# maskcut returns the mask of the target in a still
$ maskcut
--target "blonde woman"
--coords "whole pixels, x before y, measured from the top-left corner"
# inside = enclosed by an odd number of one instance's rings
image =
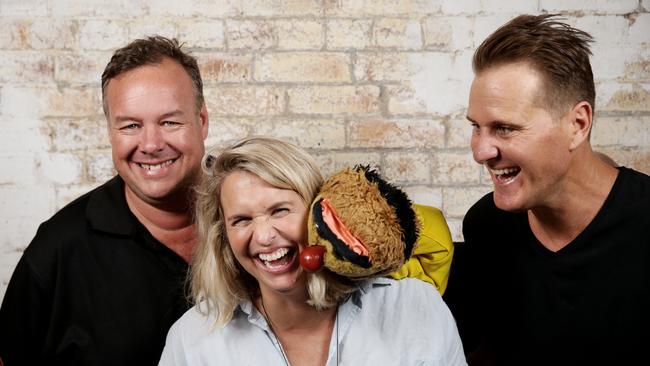
[[[321,272],[315,275],[304,272],[299,265],[299,253],[307,244],[307,217],[310,203],[322,182],[322,177],[312,158],[304,151],[291,144],[272,138],[255,137],[239,141],[215,156],[208,154],[204,162],[205,178],[200,185],[196,211],[200,240],[192,270],[192,294],[196,304],[170,329],[160,365],[377,365],[466,365],[462,347],[453,318],[434,287],[422,281],[409,279],[399,281],[383,278],[356,283]]]

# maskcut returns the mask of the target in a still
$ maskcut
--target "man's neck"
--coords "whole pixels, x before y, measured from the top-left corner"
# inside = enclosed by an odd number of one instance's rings
[[[177,203],[166,205],[162,204],[158,205],[148,203],[141,199],[126,186],[125,191],[126,200],[130,210],[155,238],[189,263],[196,244],[197,233],[193,220],[189,202],[187,201],[181,204]]]
[[[538,207],[528,210],[528,218],[531,229],[536,237],[545,247],[554,252],[559,251],[575,239],[589,224],[595,217],[602,207],[612,188],[619,171],[611,165],[604,162],[589,150],[583,157],[577,157],[578,164],[571,168],[562,191],[549,206]]]

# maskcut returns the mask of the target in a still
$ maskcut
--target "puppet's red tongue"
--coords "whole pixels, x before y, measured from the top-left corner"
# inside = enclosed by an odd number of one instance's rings
[[[323,220],[331,231],[356,254],[368,257],[368,251],[367,246],[348,229],[343,221],[338,216],[333,206],[328,199],[323,199],[321,202]]]

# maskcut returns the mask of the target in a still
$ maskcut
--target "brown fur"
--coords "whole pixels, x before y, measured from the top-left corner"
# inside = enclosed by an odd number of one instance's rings
[[[376,184],[368,181],[363,172],[358,172],[351,169],[346,169],[334,175],[325,182],[314,202],[318,202],[322,198],[328,198],[334,207],[339,217],[353,234],[368,246],[371,268],[364,268],[336,257],[331,243],[319,236],[313,222],[313,216],[310,211],[308,226],[308,232],[310,245],[321,245],[326,248],[325,261],[325,267],[338,274],[348,277],[357,279],[380,276],[394,271],[403,265],[408,258],[404,258],[404,244],[402,240],[402,231],[395,211],[381,195]]]

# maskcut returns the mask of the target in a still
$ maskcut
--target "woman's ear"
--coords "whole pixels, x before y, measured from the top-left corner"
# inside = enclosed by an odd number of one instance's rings
[[[571,142],[570,149],[573,150],[582,145],[585,141],[589,141],[590,137],[593,119],[593,110],[590,104],[585,101],[583,101],[576,104],[566,116],[571,120],[569,120],[571,132]]]

